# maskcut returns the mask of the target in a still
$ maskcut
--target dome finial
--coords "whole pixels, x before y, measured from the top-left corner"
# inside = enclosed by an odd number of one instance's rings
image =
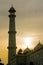
[[[28,44],[27,47],[28,49]]]

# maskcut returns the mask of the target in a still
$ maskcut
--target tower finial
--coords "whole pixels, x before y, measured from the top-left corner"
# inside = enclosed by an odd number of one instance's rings
[[[13,4],[10,6],[13,7]]]

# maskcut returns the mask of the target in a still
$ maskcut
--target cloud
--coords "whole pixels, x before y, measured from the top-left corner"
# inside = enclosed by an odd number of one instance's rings
[[[43,0],[14,0],[16,1],[12,0],[0,0],[0,12],[4,10],[5,11],[7,11],[7,9],[11,7],[12,3],[13,5],[17,11],[16,13],[18,17],[26,17],[31,16],[35,15],[33,16],[38,15],[43,13]],[[4,12],[4,13],[5,13],[6,12]]]
[[[16,0],[16,6],[17,10],[16,8],[18,16],[27,16],[39,14],[43,12],[43,0],[17,0],[19,1]]]
[[[39,29],[42,30],[43,27],[43,24],[40,24],[43,23],[43,18],[39,19],[41,15],[41,17],[43,17],[43,0],[16,0],[15,2],[14,0],[4,0],[4,1],[3,0],[0,0],[0,3],[2,3],[0,4],[1,6],[0,6],[0,18],[1,16],[5,18],[6,16],[8,16],[8,10],[11,6],[13,2],[13,5],[15,8],[17,12],[16,12],[16,15],[17,16],[16,19],[17,19],[17,28],[19,24],[19,27],[21,28],[20,25],[21,24],[21,27],[23,22],[26,23],[24,24],[24,28],[26,28],[27,27],[27,30],[29,28],[32,30],[32,29],[35,30],[36,29],[36,30],[39,30]],[[18,19],[17,19],[19,17],[20,21],[18,22]],[[20,22],[22,18],[22,22]],[[28,19],[31,19],[31,20]],[[29,22],[29,21],[31,21]],[[31,28],[33,28],[31,29]],[[2,5],[1,4],[2,4]],[[41,19],[42,19],[42,20]],[[36,24],[36,25],[35,25]]]

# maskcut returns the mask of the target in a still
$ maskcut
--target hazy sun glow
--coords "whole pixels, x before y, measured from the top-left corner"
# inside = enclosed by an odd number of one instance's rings
[[[32,37],[25,37],[24,36],[23,41],[26,49],[26,47],[32,48],[32,44],[34,40],[34,38]]]

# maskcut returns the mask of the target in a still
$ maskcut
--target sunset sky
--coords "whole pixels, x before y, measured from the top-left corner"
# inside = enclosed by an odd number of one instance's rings
[[[33,48],[38,44],[38,43],[40,39],[40,41],[43,45],[43,0],[0,0],[0,58],[1,58],[3,63],[7,63],[7,56],[8,52],[7,54],[8,49],[7,51],[8,41],[8,32],[9,28],[8,30],[9,26],[9,20],[8,15],[9,15],[8,11],[11,6],[13,5],[13,6],[16,10],[16,20],[15,18],[16,26],[16,32],[17,30],[16,39],[17,39],[16,42],[18,49],[21,48],[23,49],[27,47],[26,46],[24,39],[23,41],[24,38],[26,41],[26,37],[27,39],[28,37],[31,42],[31,44],[29,44],[30,42],[26,45],[29,45]],[[21,45],[22,45],[22,46],[21,47]],[[28,47],[29,47],[30,46],[28,46]]]

